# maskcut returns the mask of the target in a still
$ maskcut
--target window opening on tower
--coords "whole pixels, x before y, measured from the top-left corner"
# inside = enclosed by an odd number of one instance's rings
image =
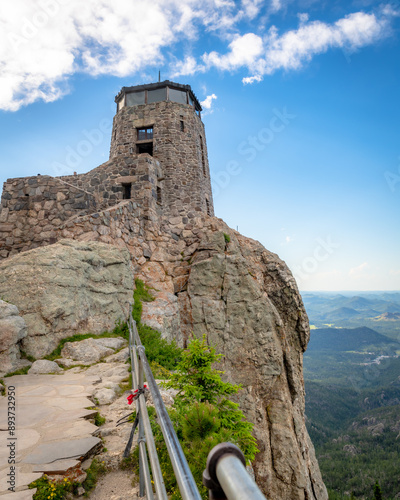
[[[205,159],[204,150],[203,140],[201,135],[199,136],[200,140],[201,152],[202,161],[202,165],[204,177],[206,177],[207,172],[206,171]]]
[[[138,128],[137,131],[137,139],[138,141],[147,140],[152,140],[153,138],[153,127],[146,127],[144,128]]]
[[[131,199],[132,183],[122,184],[123,190],[123,199]]]
[[[138,142],[136,146],[136,153],[139,154],[146,153],[153,156],[153,127],[144,127],[137,129],[137,140]],[[145,140],[147,142],[141,142]]]

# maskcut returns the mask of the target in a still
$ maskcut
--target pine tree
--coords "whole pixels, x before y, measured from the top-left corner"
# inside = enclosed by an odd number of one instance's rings
[[[374,500],[383,500],[381,489],[379,484],[377,480],[376,482],[373,489],[374,495]]]

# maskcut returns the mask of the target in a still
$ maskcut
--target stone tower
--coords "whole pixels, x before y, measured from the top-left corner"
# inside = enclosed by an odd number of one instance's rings
[[[207,213],[213,217],[214,212],[205,131],[201,118],[201,106],[190,86],[168,81],[122,88],[116,98],[117,112],[114,118],[110,152],[110,162],[122,157],[127,157],[147,153],[159,161],[162,174],[157,183],[157,198],[162,207],[162,212],[177,215],[194,211]]]

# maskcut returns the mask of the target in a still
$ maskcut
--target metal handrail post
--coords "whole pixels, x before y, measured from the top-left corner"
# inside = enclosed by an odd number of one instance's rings
[[[139,493],[139,496],[142,497],[146,495],[148,500],[154,500],[154,495],[152,486],[151,481],[150,473],[147,456],[146,447],[146,443],[145,439],[138,442],[139,448],[139,470],[142,470],[143,486],[143,490],[144,490],[143,494]],[[140,490],[142,489],[142,485],[140,485]]]
[[[253,500],[266,500],[266,499],[246,469],[246,460],[241,450],[235,445],[231,443],[220,443],[213,448],[208,455],[206,468],[203,474],[203,483],[209,490],[209,500],[240,500],[244,499]]]

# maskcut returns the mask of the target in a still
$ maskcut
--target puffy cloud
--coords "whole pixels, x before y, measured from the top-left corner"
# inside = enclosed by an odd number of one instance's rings
[[[214,93],[212,94],[207,96],[205,100],[201,101],[201,105],[203,108],[208,110],[211,109],[211,108],[213,101],[217,99],[217,97]]]
[[[263,75],[270,74],[279,69],[297,69],[314,56],[335,46],[354,50],[385,36],[391,18],[397,14],[392,7],[382,8],[380,16],[361,12],[349,15],[333,24],[308,21],[306,15],[300,15],[300,28],[278,35],[277,29],[273,28],[263,35],[252,33],[239,33],[243,21],[256,21],[263,15],[261,10],[279,10],[287,5],[287,0],[271,0],[267,4],[261,0],[205,0],[201,2],[194,0],[86,0],[14,0],[0,6],[0,109],[14,111],[37,100],[54,101],[69,91],[68,83],[71,76],[80,72],[95,76],[107,74],[123,77],[161,64],[168,65],[173,76],[186,75],[203,72],[212,67],[230,71],[247,68],[251,75],[243,79],[244,84],[261,81]],[[181,60],[167,49],[179,47],[180,42],[190,40],[194,49],[196,40],[205,32],[209,36],[217,35],[221,43],[227,44],[226,54],[214,51],[205,54],[197,61],[191,53]]]
[[[246,85],[247,84],[252,84],[255,82],[261,82],[263,79],[264,78],[260,75],[256,75],[249,77],[245,77],[242,79],[242,83]]]
[[[251,70],[256,75],[242,79],[245,84],[260,81],[263,74],[271,74],[279,69],[290,70],[299,69],[314,56],[325,52],[331,48],[340,48],[348,50],[355,50],[372,43],[386,36],[391,18],[383,14],[379,17],[374,14],[369,14],[362,12],[358,12],[349,15],[332,24],[325,23],[318,21],[308,22],[308,16],[300,14],[300,27],[295,30],[290,30],[279,37],[277,27],[271,27],[266,37],[262,39],[253,33],[238,37],[229,45],[229,51],[224,56],[214,52],[203,55],[203,60],[210,66],[214,66],[224,70],[230,70],[245,66]]]
[[[235,37],[233,41],[229,45],[230,51],[225,55],[220,55],[214,51],[203,56],[203,60],[207,66],[215,66],[223,70],[233,70],[243,66],[252,67],[254,63],[261,55],[263,51],[263,43],[260,37],[252,33],[248,33],[244,35]]]
[[[199,5],[196,0],[156,0],[150,1],[130,0],[84,0],[14,0],[0,7],[0,109],[14,111],[39,99],[49,102],[57,99],[68,91],[68,78],[78,72],[86,72],[93,76],[109,74],[123,77],[151,66],[163,64],[164,60],[163,50],[179,40],[196,39],[198,26],[212,30],[237,15],[234,2],[225,0],[206,0]],[[193,62],[189,59],[181,68],[190,73]]]
[[[192,56],[188,56],[182,61],[178,61],[174,66],[172,72],[172,77],[177,77],[183,75],[192,75],[200,71],[204,71],[205,67],[202,65],[198,65],[196,59]]]

